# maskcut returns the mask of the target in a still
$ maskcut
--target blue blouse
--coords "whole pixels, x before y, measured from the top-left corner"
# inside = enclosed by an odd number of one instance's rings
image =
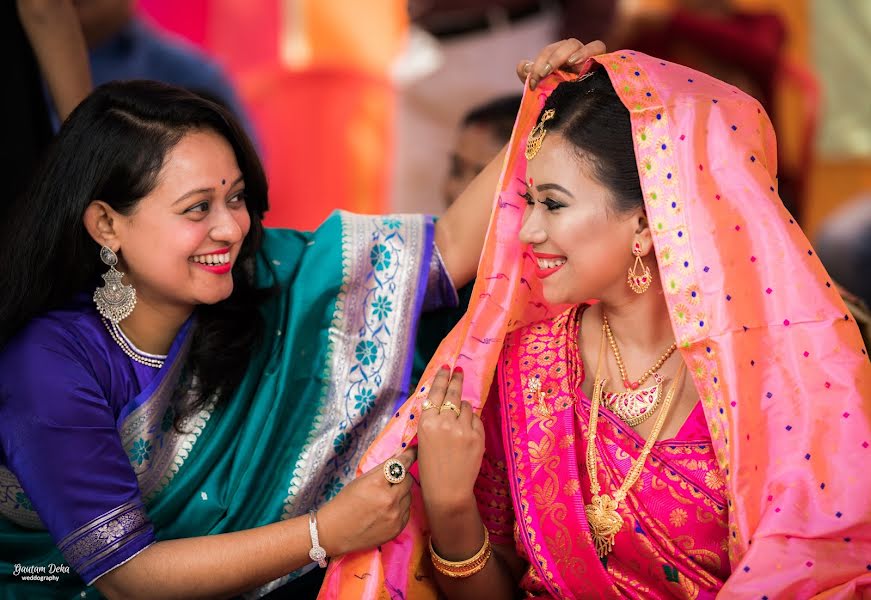
[[[145,391],[154,380],[159,370],[132,360],[113,339],[88,294],[80,294],[65,308],[48,312],[34,319],[0,351],[0,516],[22,527],[47,530],[71,567],[89,585],[109,571],[126,562],[155,541],[155,531],[144,506],[135,469],[149,459],[147,446],[125,449],[118,428],[128,416],[130,401]],[[457,304],[456,292],[436,249],[430,266],[423,310]]]
[[[7,488],[0,496],[0,515],[24,526],[45,527],[71,566],[88,584],[111,568],[121,565],[154,541],[154,531],[143,506],[131,461],[137,458],[126,454],[117,430],[122,407],[151,381],[158,370],[131,360],[113,340],[88,296],[82,295],[67,308],[50,312],[31,321],[4,349],[0,357],[0,488]],[[26,497],[11,493],[18,483]]]

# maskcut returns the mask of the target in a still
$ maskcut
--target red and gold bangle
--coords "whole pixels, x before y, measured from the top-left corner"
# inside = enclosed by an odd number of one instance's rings
[[[468,559],[459,562],[445,560],[437,554],[433,547],[431,537],[429,543],[429,550],[432,561],[435,568],[438,572],[449,577],[456,578],[464,578],[469,577],[479,572],[485,567],[491,556],[492,552],[492,547],[490,543],[488,530],[485,525],[484,530],[484,541],[482,547],[475,555]]]

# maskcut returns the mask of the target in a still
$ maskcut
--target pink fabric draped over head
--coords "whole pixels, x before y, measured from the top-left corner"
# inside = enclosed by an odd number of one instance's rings
[[[618,95],[630,112],[636,157],[662,283],[676,340],[701,398],[720,469],[725,473],[729,515],[729,554],[733,572],[722,591],[724,597],[850,597],[871,591],[871,481],[864,469],[871,457],[871,365],[856,325],[808,241],[777,197],[775,137],[770,121],[758,102],[731,86],[696,71],[631,51],[620,51],[592,59],[607,71]],[[517,239],[524,210],[525,142],[548,93],[569,75],[555,73],[525,95],[505,163],[470,309],[442,344],[424,375],[419,392],[406,403],[364,457],[358,471],[366,472],[414,441],[416,421],[427,387],[441,363],[460,364],[466,373],[464,396],[478,408],[485,402],[502,342],[509,330],[560,312],[543,301],[526,249]],[[417,485],[411,520],[400,536],[379,550],[343,556],[331,563],[320,598],[435,597],[426,549],[426,521]]]

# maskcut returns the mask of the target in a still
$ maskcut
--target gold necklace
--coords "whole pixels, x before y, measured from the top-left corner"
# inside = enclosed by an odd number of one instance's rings
[[[598,364],[591,404],[591,413],[588,427],[586,464],[591,486],[592,501],[584,507],[598,556],[603,559],[613,548],[615,536],[623,527],[623,518],[617,510],[619,503],[625,499],[629,490],[636,482],[640,475],[647,457],[658,437],[675,394],[684,374],[685,366],[682,360],[666,395],[662,408],[651,432],[639,456],[631,466],[622,484],[612,496],[608,494],[600,494],[601,489],[596,476],[597,453],[595,444],[599,407],[605,382],[601,377],[602,365],[605,352],[606,324],[603,325]]]
[[[660,357],[653,366],[646,371],[639,379],[634,382],[630,381],[627,374],[617,345],[607,320],[607,318],[603,313],[603,326],[611,347],[614,353],[616,362],[621,375],[623,386],[628,390],[636,390],[643,382],[660,369],[662,365],[671,355],[676,349],[676,343],[672,343]]]
[[[649,369],[635,382],[630,382],[627,376],[620,352],[608,323],[607,318],[603,313],[603,328],[615,357],[616,362],[620,372],[624,387],[628,391],[622,392],[603,392],[602,404],[616,415],[624,422],[631,427],[635,427],[649,419],[657,409],[662,399],[661,385],[664,379],[657,372],[676,349],[676,344],[672,344],[660,357],[654,365]],[[638,386],[652,375],[656,381],[655,385],[639,390]]]

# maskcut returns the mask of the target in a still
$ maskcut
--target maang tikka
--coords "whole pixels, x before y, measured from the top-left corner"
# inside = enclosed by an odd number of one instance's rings
[[[103,263],[110,267],[108,271],[102,275],[105,285],[96,289],[93,296],[94,302],[99,313],[105,318],[116,325],[131,314],[136,304],[136,292],[132,285],[125,285],[122,281],[123,274],[114,268],[118,261],[116,253],[109,247],[103,246],[100,251],[100,257]]]
[[[527,139],[527,143],[525,152],[525,156],[527,160],[533,159],[540,149],[547,132],[544,126],[547,121],[553,119],[555,115],[555,109],[549,109],[542,113],[540,120],[530,133]]]

